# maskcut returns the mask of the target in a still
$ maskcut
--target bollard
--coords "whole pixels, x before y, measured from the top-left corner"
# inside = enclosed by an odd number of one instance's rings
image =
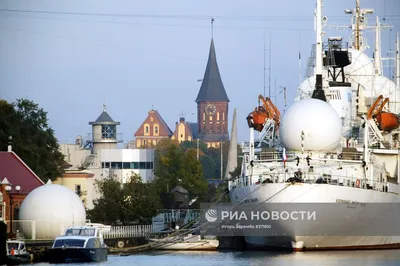
[[[7,239],[7,226],[1,218],[0,219],[0,265],[6,265],[7,261]]]

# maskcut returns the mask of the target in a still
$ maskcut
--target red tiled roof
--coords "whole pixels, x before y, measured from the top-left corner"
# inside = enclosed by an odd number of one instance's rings
[[[36,188],[44,184],[44,183],[24,162],[13,152],[0,152],[0,183],[6,177],[9,182],[14,186],[18,185],[21,187],[20,194],[27,194]]]

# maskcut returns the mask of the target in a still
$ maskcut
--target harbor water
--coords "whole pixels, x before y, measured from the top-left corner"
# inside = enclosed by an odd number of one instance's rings
[[[289,253],[260,251],[254,252],[250,251],[242,252],[219,252],[175,251],[170,252],[166,251],[160,252],[155,252],[139,255],[122,256],[114,255],[109,255],[108,261],[100,263],[84,264],[74,264],[74,266],[85,265],[117,265],[156,266],[160,265],[167,266],[213,266],[222,265],[226,266],[231,265],[245,266],[272,265],[321,265],[325,266],[336,265],[350,265],[355,266],[360,265],[364,266],[381,265],[400,265],[400,250],[368,250],[364,251],[333,251],[303,252]],[[47,263],[38,263],[37,265],[52,265]]]

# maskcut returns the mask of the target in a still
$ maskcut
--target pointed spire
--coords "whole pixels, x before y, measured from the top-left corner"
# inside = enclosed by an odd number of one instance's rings
[[[120,122],[115,122],[106,111],[106,105],[107,104],[103,103],[103,111],[97,119],[93,122],[89,122],[89,125],[103,125],[107,124],[112,125],[120,125]]]
[[[214,18],[211,18],[211,39],[213,39],[213,26]]]
[[[229,146],[228,157],[226,170],[225,177],[226,179],[230,178],[230,172],[233,172],[237,167],[237,134],[236,115],[236,108],[235,108],[233,113],[233,117],[231,133],[231,138]]]
[[[229,99],[227,95],[222,81],[217,62],[214,44],[213,38],[211,40],[209,55],[206,69],[200,90],[197,97],[195,101],[198,102],[229,102]]]
[[[46,184],[48,185],[52,184],[52,182],[49,178]]]

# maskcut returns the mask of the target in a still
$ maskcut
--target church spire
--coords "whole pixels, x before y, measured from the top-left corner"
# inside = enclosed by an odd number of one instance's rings
[[[214,44],[213,37],[211,40],[209,55],[205,73],[200,90],[197,97],[195,101],[197,102],[230,102],[226,92],[222,81],[217,62]]]

